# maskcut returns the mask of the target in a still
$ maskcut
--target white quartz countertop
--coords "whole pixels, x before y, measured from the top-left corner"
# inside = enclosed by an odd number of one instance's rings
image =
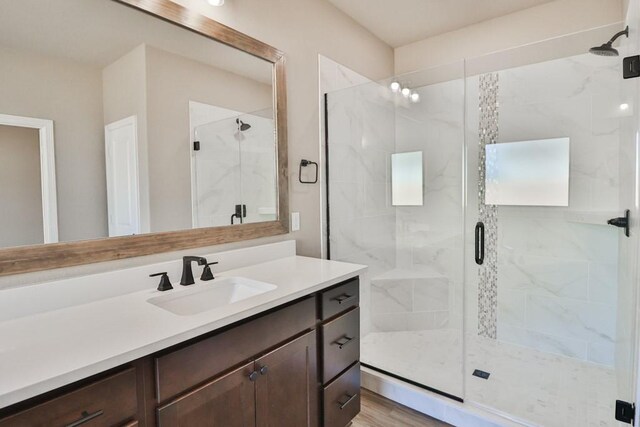
[[[216,282],[199,282],[189,287],[183,287],[174,282],[174,290],[161,293],[154,288],[120,295],[87,303],[39,313],[0,322],[0,409],[10,405],[118,366],[214,330],[354,277],[365,270],[365,266],[298,256],[287,257],[218,273],[216,277],[243,277],[277,285],[277,289],[228,305],[190,316],[179,316],[147,302],[150,298],[170,292],[179,292],[199,286],[212,286]]]

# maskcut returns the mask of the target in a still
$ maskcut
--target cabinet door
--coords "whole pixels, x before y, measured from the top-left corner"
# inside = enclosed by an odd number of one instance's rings
[[[260,376],[256,382],[256,418],[258,427],[314,427],[318,425],[318,385],[316,346],[316,332],[312,331],[290,342],[255,361]]]
[[[216,379],[181,397],[172,401],[158,409],[158,422],[161,427],[251,427],[255,426],[255,382],[254,363],[252,362],[230,373]]]

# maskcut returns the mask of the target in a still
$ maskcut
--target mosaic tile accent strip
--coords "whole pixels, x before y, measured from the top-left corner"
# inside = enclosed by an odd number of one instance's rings
[[[479,221],[483,222],[485,230],[484,245],[484,263],[479,268],[478,301],[478,335],[488,338],[497,339],[497,250],[497,231],[498,227],[497,206],[485,204],[485,184],[486,168],[492,165],[485,166],[486,159],[485,148],[486,144],[496,144],[499,130],[499,105],[498,101],[499,77],[497,73],[490,73],[479,76],[479,142],[478,193]]]

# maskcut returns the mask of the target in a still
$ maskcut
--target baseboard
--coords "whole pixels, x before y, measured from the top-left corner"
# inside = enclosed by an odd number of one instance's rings
[[[362,387],[396,402],[437,419],[457,427],[515,427],[532,426],[485,410],[481,407],[468,402],[461,403],[370,369],[362,367]]]

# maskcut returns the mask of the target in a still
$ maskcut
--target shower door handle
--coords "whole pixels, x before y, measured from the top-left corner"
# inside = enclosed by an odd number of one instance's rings
[[[482,265],[484,261],[484,238],[485,230],[483,222],[477,222],[475,229],[475,261],[477,265]]]
[[[607,221],[607,224],[615,226],[621,228],[623,228],[626,236],[629,237],[630,235],[630,210],[627,209],[624,216],[622,217],[613,218]]]

